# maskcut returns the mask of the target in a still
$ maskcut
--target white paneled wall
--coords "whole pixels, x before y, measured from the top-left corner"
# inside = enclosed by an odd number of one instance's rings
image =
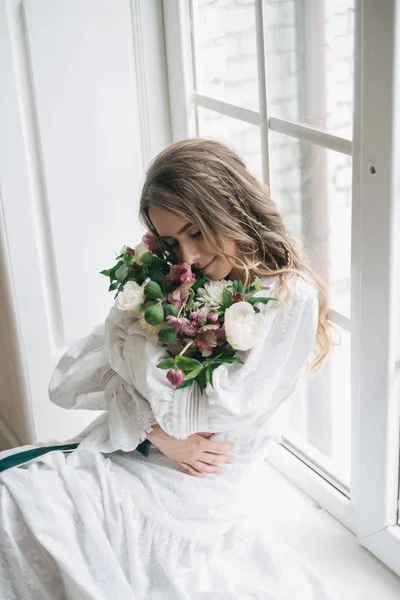
[[[98,272],[112,264],[115,252],[124,244],[134,244],[141,233],[137,215],[140,189],[148,160],[170,141],[165,69],[163,48],[161,3],[155,0],[0,0],[0,123],[1,249],[2,253],[0,333],[0,437],[11,436],[8,445],[15,445],[14,434],[21,445],[66,437],[79,431],[97,415],[86,411],[70,413],[51,404],[48,399],[47,388],[54,366],[67,347],[105,319],[113,297],[107,293],[107,280]]]

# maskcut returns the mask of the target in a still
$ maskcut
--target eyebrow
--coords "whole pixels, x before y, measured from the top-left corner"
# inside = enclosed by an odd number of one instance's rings
[[[180,229],[177,233],[177,235],[181,235],[183,233],[193,225],[193,223],[187,223],[185,226]],[[170,238],[174,236],[159,236],[163,239]]]

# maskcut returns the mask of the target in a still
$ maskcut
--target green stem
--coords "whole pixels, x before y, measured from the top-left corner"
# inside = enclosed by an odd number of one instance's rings
[[[186,351],[193,343],[193,341],[190,341],[181,352],[179,355],[180,356],[182,356]]]

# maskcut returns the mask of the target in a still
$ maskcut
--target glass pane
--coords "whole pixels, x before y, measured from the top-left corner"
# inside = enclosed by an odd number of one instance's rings
[[[271,131],[269,139],[270,147],[271,193],[278,206],[287,227],[329,287],[331,307],[349,317],[350,311],[351,187],[352,168],[351,157],[279,134]],[[350,334],[340,329],[341,344],[333,349],[323,368],[313,377],[304,378],[294,395],[282,412],[283,427],[289,437],[296,435],[311,446],[316,460],[325,465],[327,471],[349,486],[350,478]],[[261,180],[261,145],[259,128],[199,107],[198,112],[199,135],[219,139],[232,147],[240,154],[254,174]]]
[[[235,0],[192,0],[193,49],[194,61],[195,85],[196,91],[243,107],[258,110],[258,89],[257,58],[255,24],[255,11],[254,0],[239,3]]]
[[[258,179],[262,180],[261,136],[259,127],[239,120],[228,117],[202,107],[198,107],[197,111],[198,123],[198,135],[202,137],[216,139],[225,143],[235,150],[245,162],[248,168]]]
[[[309,443],[318,452],[312,452],[317,463],[320,457],[321,464],[333,475],[337,477],[350,489],[351,413],[350,336],[348,332],[340,330],[341,343],[334,347],[322,369],[313,376],[304,377],[284,408],[280,417],[280,428],[290,440],[293,432]]]
[[[264,0],[265,16],[265,41],[267,65],[268,106],[269,115],[306,123],[333,134],[350,139],[352,135],[354,41],[354,0]]]
[[[270,131],[269,141],[270,147],[271,194],[277,203],[287,228],[297,240],[313,266],[329,286],[330,307],[350,318],[351,231],[351,188],[352,168],[351,157]]]

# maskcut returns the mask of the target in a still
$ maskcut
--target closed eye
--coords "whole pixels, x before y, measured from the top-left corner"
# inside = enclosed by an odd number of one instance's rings
[[[202,233],[200,229],[198,232],[191,234],[190,233],[190,237],[194,239],[199,238],[202,236]],[[173,248],[178,246],[179,244],[176,240],[172,242],[165,242],[168,246],[169,248]]]
[[[171,243],[167,242],[165,242],[168,247],[171,248],[175,247],[179,245],[177,241],[175,241]]]

